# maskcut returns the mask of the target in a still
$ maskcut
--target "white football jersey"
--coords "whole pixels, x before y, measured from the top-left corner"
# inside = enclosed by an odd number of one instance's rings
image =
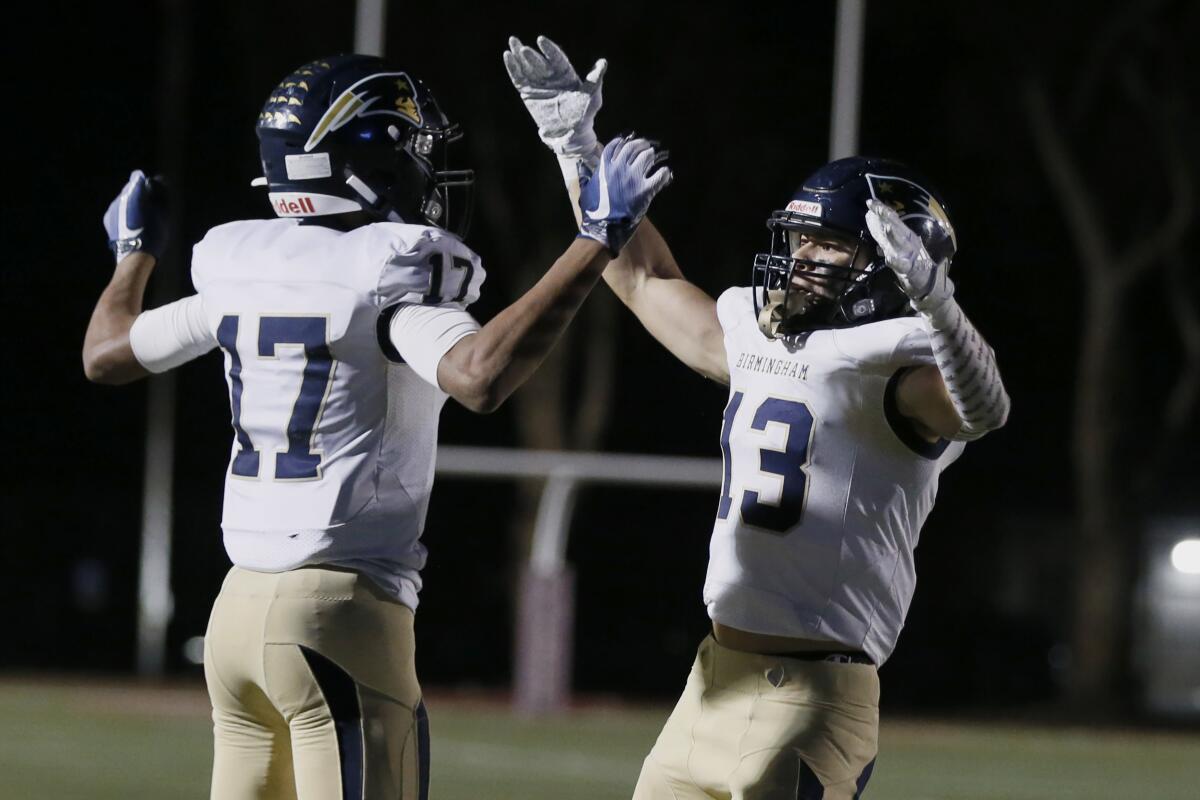
[[[755,633],[835,641],[865,652],[881,665],[894,648],[915,588],[914,551],[921,526],[932,508],[941,471],[962,453],[963,443],[929,443],[917,437],[895,409],[896,376],[907,366],[934,363],[927,335],[918,319],[907,317],[837,330],[820,330],[788,341],[767,339],[758,329],[750,287],[724,291],[717,303],[730,372],[730,397],[720,433],[725,475],[712,537],[704,597],[712,620]]]
[[[414,609],[426,552],[419,541],[432,485],[439,413],[447,395],[399,361],[398,351],[385,356],[379,340],[387,341],[388,319],[381,311],[403,303],[464,307],[477,298],[484,275],[477,256],[454,236],[430,227],[380,222],[345,233],[320,226],[302,226],[294,219],[232,222],[212,229],[194,249],[192,275],[209,325],[224,353],[234,432],[222,521],[227,552],[235,564],[255,570],[280,571],[315,562],[361,570]]]

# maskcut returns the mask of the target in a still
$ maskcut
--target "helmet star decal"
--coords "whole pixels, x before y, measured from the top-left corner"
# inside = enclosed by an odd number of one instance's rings
[[[921,186],[904,178],[867,174],[865,177],[875,198],[886,203],[896,210],[902,218],[921,217],[933,220],[943,227],[956,250],[957,244],[955,232],[947,214],[937,199]],[[896,188],[893,181],[899,181],[910,186],[910,198],[918,208],[909,210],[903,201],[886,196],[896,194]]]

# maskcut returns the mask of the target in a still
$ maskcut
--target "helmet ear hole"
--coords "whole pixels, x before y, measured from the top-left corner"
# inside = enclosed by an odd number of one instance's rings
[[[377,170],[371,174],[371,180],[377,185],[386,185],[390,187],[388,196],[391,204],[402,218],[407,222],[418,224],[425,224],[421,210],[429,187],[427,177],[416,161],[401,150],[397,155],[390,170]]]

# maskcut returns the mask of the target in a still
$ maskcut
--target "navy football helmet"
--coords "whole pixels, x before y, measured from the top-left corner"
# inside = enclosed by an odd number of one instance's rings
[[[933,260],[952,259],[957,249],[955,233],[943,201],[915,171],[896,161],[852,156],[830,162],[809,176],[784,209],[773,212],[766,223],[771,233],[770,252],[755,255],[752,281],[759,326],[768,337],[786,336],[816,329],[846,327],[911,314],[912,310],[892,271],[887,267],[865,224],[866,200],[876,199],[894,207],[904,222],[919,235]],[[847,263],[839,265],[794,256],[803,243],[813,241],[850,255]]]
[[[268,97],[256,124],[264,176],[253,183],[267,186],[274,209],[279,216],[308,218],[364,211],[369,219],[438,226],[465,237],[470,218],[473,170],[448,170],[446,147],[462,136],[458,126],[449,122],[430,91],[418,80],[374,56],[340,55],[307,63],[285,78]]]

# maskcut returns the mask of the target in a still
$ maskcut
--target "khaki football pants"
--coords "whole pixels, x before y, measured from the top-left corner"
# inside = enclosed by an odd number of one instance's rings
[[[211,800],[350,800],[426,800],[428,787],[428,725],[414,668],[413,612],[381,591],[370,579],[349,570],[313,566],[276,574],[255,572],[234,567],[227,576],[212,611],[205,643],[205,676],[213,708],[214,752]]]
[[[701,644],[683,693],[644,764],[633,796],[637,800],[848,800],[859,797],[873,767],[877,749],[879,683],[876,668],[870,664],[836,663],[751,654],[724,648],[710,636]]]

